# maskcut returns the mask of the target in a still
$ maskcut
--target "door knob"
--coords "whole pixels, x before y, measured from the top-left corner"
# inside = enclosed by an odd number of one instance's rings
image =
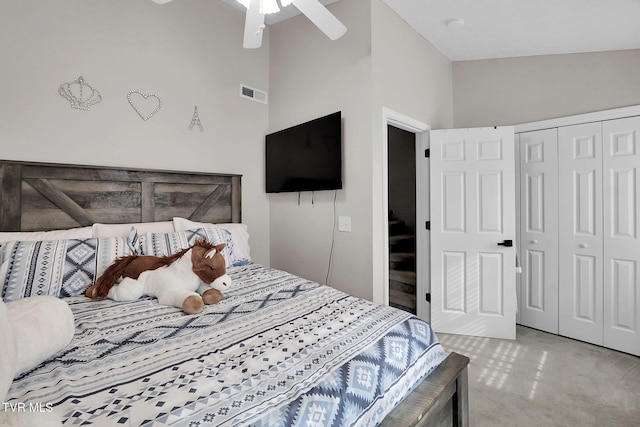
[[[511,247],[513,246],[513,241],[511,240],[504,240],[503,242],[496,244],[500,246]]]
[[[529,242],[532,244],[537,244],[538,242],[538,240],[534,240],[536,239],[532,240]]]
[[[587,248],[588,246],[588,244],[584,243],[583,243],[578,246],[581,248]]]

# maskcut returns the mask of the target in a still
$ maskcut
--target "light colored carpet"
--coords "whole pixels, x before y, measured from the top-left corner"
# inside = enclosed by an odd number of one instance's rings
[[[516,341],[443,334],[437,334],[445,350],[457,352],[470,357],[469,374],[469,385],[470,427],[523,426],[562,426],[640,427],[640,358],[626,354],[521,326],[517,326]]]

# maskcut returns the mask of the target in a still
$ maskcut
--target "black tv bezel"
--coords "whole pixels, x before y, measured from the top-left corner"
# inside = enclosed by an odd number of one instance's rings
[[[343,188],[343,159],[342,116],[341,111],[337,111],[332,113],[277,131],[265,135],[265,192],[268,194],[306,192],[324,191],[339,190]],[[329,119],[333,116],[338,116],[337,120],[339,124],[339,133],[338,131],[340,151],[339,151],[340,175],[336,185],[326,186],[301,186],[291,189],[269,189],[268,185],[269,165],[267,155],[267,150],[268,138],[289,131],[309,126],[315,122]]]

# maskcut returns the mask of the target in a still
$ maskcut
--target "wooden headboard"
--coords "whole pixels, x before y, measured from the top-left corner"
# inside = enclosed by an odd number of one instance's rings
[[[167,171],[11,161],[0,160],[0,231],[35,231],[71,228],[99,223],[130,223],[172,220],[175,215],[195,221],[216,223],[227,222],[241,222],[241,175]]]

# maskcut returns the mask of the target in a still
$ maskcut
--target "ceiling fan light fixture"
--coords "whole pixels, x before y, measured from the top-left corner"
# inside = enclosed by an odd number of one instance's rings
[[[260,3],[260,11],[258,11],[262,14],[269,14],[276,13],[280,11],[280,8],[278,7],[277,0],[261,0]]]
[[[236,0],[247,8],[244,32],[243,47],[249,49],[257,48],[261,47],[264,27],[265,14],[270,13],[275,13],[280,11],[279,4],[283,7],[293,4],[297,9],[311,21],[331,40],[336,40],[346,33],[347,29],[321,2],[321,0],[279,0],[257,0]]]
[[[280,9],[278,6],[277,0],[259,0],[259,13],[263,15],[268,14],[276,13],[280,11]],[[241,4],[248,9],[250,8],[251,4],[251,0],[236,0]],[[289,0],[290,4],[291,0]]]

